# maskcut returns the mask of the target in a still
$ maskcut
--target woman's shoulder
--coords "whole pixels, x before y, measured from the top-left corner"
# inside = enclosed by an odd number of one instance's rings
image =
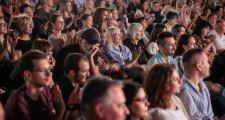
[[[173,120],[164,113],[168,110],[166,110],[158,107],[154,108],[152,108],[149,110],[149,114],[150,113],[153,120]]]

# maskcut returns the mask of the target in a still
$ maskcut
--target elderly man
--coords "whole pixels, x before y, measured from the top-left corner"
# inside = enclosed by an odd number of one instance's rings
[[[209,76],[209,70],[210,66],[208,62],[208,59],[206,53],[201,49],[197,48],[195,49],[191,49],[184,53],[183,57],[183,61],[184,69],[185,72],[182,78],[183,82],[180,92],[177,96],[180,98],[191,120],[212,120],[217,119],[214,115],[213,111],[212,110],[209,92],[206,86],[202,81],[205,77]],[[219,118],[224,120],[224,115],[223,118]]]
[[[218,54],[225,50],[225,34],[224,36],[225,30],[225,21],[221,19],[219,19],[215,21],[214,26],[213,25],[214,30],[211,31],[208,35],[209,38],[211,35],[216,35],[216,39],[214,43],[216,49]]]
[[[126,100],[125,96],[121,87],[122,84],[118,81],[113,81],[109,78],[102,76],[94,78],[93,78],[89,80],[86,84],[84,88],[82,97],[81,102],[81,110],[82,118],[85,120],[124,120],[126,115],[129,115],[129,111],[126,105],[125,104]]]

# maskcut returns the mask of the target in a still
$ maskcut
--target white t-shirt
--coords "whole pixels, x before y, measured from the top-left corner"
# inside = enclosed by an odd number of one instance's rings
[[[168,32],[171,32],[172,28],[169,24],[170,23],[166,23],[165,25],[167,29]]]
[[[216,35],[216,39],[214,43],[214,45],[216,49],[217,50],[221,49],[225,49],[225,36],[223,33],[221,38],[215,30],[212,30],[208,35],[209,38],[211,35]]]
[[[159,49],[157,43],[153,42],[151,42],[148,47],[147,51],[151,54],[156,54],[157,53]]]
[[[179,106],[177,102],[173,96],[172,99],[176,105],[178,109],[176,110],[163,109],[158,107],[154,108],[152,108],[148,111],[151,113],[156,113],[159,115],[157,116],[164,115],[165,115],[173,119],[174,120],[188,120],[188,119],[185,115],[182,109],[181,110],[181,106]]]

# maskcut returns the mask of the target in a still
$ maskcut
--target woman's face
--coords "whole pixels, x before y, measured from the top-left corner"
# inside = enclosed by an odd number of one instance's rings
[[[175,68],[173,71],[173,73],[171,78],[172,82],[172,87],[171,85],[172,91],[171,90],[172,94],[176,94],[180,92],[180,85],[182,84],[182,80],[180,79],[176,70]]]
[[[106,7],[105,2],[106,1],[102,1],[101,3],[101,7],[105,8]]]
[[[209,27],[204,27],[206,28],[202,28],[201,33],[202,38],[203,37],[207,36],[209,31]]]
[[[143,9],[145,12],[148,8],[149,7],[148,2],[144,2],[143,5]]]
[[[118,12],[115,8],[112,12],[112,17],[117,20],[118,18]]]
[[[72,11],[72,7],[71,2],[67,2],[65,5],[65,11],[70,12]]]
[[[144,28],[147,28],[148,27],[146,19],[144,19],[141,23]]]
[[[187,47],[186,45],[185,47],[185,44],[183,48],[186,50],[193,49],[191,48],[196,48],[198,46],[195,44],[195,40],[193,37],[189,38]]]
[[[108,22],[107,27],[107,28],[111,27],[115,27],[116,22],[114,21],[116,20],[112,20]]]
[[[54,25],[55,30],[62,31],[64,28],[64,20],[62,16],[58,16],[60,17],[57,17],[55,23],[55,27]]]
[[[141,38],[143,35],[143,30],[141,30],[137,32],[135,36],[136,41],[137,40],[141,40]]]
[[[94,8],[94,2],[92,1],[87,1],[86,6],[85,6],[87,10],[93,10]]]
[[[191,13],[190,7],[188,7],[186,11],[186,15],[190,15]]]
[[[90,15],[86,20],[83,20],[83,26],[85,26],[89,28],[91,28],[93,23],[93,19]]]
[[[130,111],[131,115],[131,116],[135,116],[136,118],[140,118],[147,117],[148,115],[148,107],[150,104],[147,99],[146,93],[145,92],[143,88],[140,88],[133,100],[133,101],[128,107]]]
[[[115,32],[112,34],[112,40],[113,44],[117,45],[121,43],[122,42],[121,39],[122,41],[122,36],[120,31],[121,30],[117,29],[113,31]]]
[[[181,26],[180,31],[181,32],[177,33],[177,41],[179,39],[181,35],[185,34],[185,29],[186,28],[182,27]]]
[[[7,25],[3,19],[0,19],[0,34],[6,34],[7,32]]]
[[[113,17],[111,12],[110,14],[109,12],[108,17],[108,18],[112,18]]]
[[[26,34],[31,34],[32,33],[33,25],[31,21],[27,20],[25,20],[25,24],[21,27],[22,32]]]
[[[208,17],[211,13],[211,10],[209,8],[206,12],[206,16]]]
[[[102,21],[106,19],[107,17],[108,19],[108,11],[103,11],[101,17],[102,17]]]
[[[173,26],[174,25],[177,23],[177,18],[171,18],[173,19],[168,19],[168,23]]]

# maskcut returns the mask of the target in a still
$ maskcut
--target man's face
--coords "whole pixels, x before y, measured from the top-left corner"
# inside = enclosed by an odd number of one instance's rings
[[[159,3],[155,3],[152,8],[154,12],[155,12],[159,11]]]
[[[53,7],[54,1],[52,0],[46,0],[46,4],[51,7]]]
[[[33,13],[31,8],[29,7],[25,8],[24,9],[24,13],[31,18],[33,18]]]
[[[168,38],[165,38],[166,43],[164,44],[166,45],[162,46],[162,54],[167,55],[165,56],[170,56],[174,54],[176,49],[175,42],[174,38],[172,37]]]
[[[225,21],[223,21],[221,22],[221,26],[219,26],[219,27],[223,34],[224,32],[225,34]]]
[[[209,64],[207,55],[205,53],[201,53],[203,54],[199,56],[202,56],[200,58],[201,68],[201,72],[203,76],[204,77],[205,77],[209,76],[209,72],[210,64]]]
[[[81,43],[81,47],[84,51],[87,55],[88,54],[91,53],[94,49],[94,48],[99,46],[99,43],[93,44],[91,44],[87,43],[87,41],[83,39],[82,39]]]
[[[129,111],[126,105],[125,104],[126,100],[123,90],[122,91],[121,87],[117,86],[112,86],[109,88],[109,92],[111,92],[111,99],[113,99],[112,101],[105,110],[104,113],[105,113],[103,117],[105,117],[102,119],[107,120],[124,120],[125,118],[125,116],[129,115],[130,112]],[[119,98],[121,99],[118,99]]]
[[[34,67],[32,71],[30,72],[31,74],[31,78],[30,80],[32,84],[38,87],[42,87],[47,86],[49,85],[51,80],[52,74],[50,71],[51,67],[52,68],[49,63],[47,59],[39,59],[41,60],[34,59],[33,61]]]
[[[83,84],[86,80],[89,75],[90,77],[89,68],[90,70],[89,62],[82,59],[79,61],[79,68],[80,68],[77,74],[76,74],[74,79],[76,83],[80,83]]]
[[[217,15],[213,15],[212,18],[209,18],[209,22],[210,22],[212,26],[214,23],[217,19]]]

